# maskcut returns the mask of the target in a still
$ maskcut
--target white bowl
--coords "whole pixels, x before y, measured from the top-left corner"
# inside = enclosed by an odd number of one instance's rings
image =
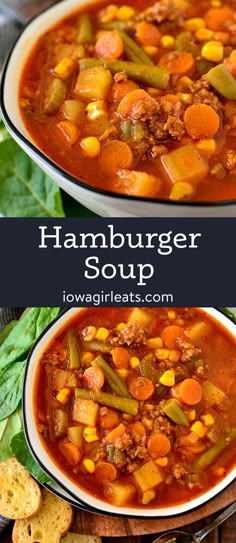
[[[194,202],[190,203],[163,201],[156,199],[127,196],[91,187],[75,178],[60,167],[42,152],[37,146],[24,125],[19,108],[18,91],[23,67],[33,47],[43,33],[59,21],[83,5],[87,4],[87,0],[65,0],[47,9],[32,20],[26,27],[14,47],[5,65],[2,76],[1,97],[1,107],[3,119],[11,135],[23,149],[40,167],[47,174],[63,189],[76,200],[99,215],[106,217],[125,217],[138,216],[147,217],[151,216],[156,217],[236,217],[236,200],[213,203],[206,203]]]
[[[229,485],[236,478],[236,467],[221,481],[212,488],[193,500],[175,506],[154,508],[150,507],[144,508],[117,507],[94,497],[74,484],[59,468],[48,454],[42,442],[37,429],[34,412],[34,401],[35,381],[37,374],[38,362],[42,355],[50,344],[52,338],[60,332],[73,317],[84,311],[84,308],[74,308],[66,311],[53,322],[46,330],[37,341],[28,358],[23,389],[23,411],[25,432],[29,447],[33,455],[44,471],[57,483],[56,492],[60,495],[65,498],[65,492],[72,497],[73,502],[77,503],[78,507],[83,505],[101,514],[130,517],[145,518],[169,517],[184,514],[202,505],[215,497]],[[236,325],[227,317],[219,311],[213,308],[203,308],[206,313],[224,326],[236,338]]]

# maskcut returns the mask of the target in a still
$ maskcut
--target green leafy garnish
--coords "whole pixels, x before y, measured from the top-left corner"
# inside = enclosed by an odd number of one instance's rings
[[[235,322],[236,322],[236,317],[234,313],[229,309],[226,307],[219,307],[220,312],[221,311],[227,316]]]
[[[1,370],[9,365],[25,356],[32,346],[37,338],[50,322],[58,315],[60,308],[48,308],[31,308],[12,330],[4,342],[0,347],[0,376],[1,374]]]
[[[0,375],[0,420],[4,419],[13,413],[18,406],[21,400],[22,392],[22,385],[24,374],[25,366],[25,362],[17,362],[12,366],[8,366]]]
[[[3,421],[0,422],[0,461],[4,461],[12,456],[12,452],[10,446],[11,441],[14,435],[22,430],[22,423],[20,414],[20,410],[16,411],[10,416]]]
[[[12,138],[6,138],[0,144],[0,213],[7,217],[63,217],[64,213],[62,203],[60,190],[56,184],[22,151]]]
[[[8,336],[11,331],[17,323],[19,321],[13,320],[12,321],[8,323],[4,329],[0,332],[0,347],[2,344]]]
[[[24,435],[24,431],[21,431],[15,435],[12,439],[10,445],[12,453],[16,458],[35,478],[38,481],[42,483],[47,483],[51,481],[49,477],[44,472],[37,463],[34,459],[30,452]]]

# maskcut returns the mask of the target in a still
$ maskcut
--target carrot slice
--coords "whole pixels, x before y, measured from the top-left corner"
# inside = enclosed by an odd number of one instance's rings
[[[129,424],[128,428],[132,430],[130,431],[137,433],[139,436],[144,437],[146,436],[146,432],[144,427],[142,423],[138,421],[130,424]]]
[[[95,52],[97,57],[100,58],[113,59],[117,59],[122,55],[123,51],[123,41],[119,34],[115,31],[109,31],[104,33],[101,37],[99,37],[95,45]]]
[[[189,75],[193,72],[195,63],[192,54],[181,51],[172,51],[162,56],[159,62],[159,65],[164,68],[167,68],[172,75],[179,75],[183,76],[185,75]]]
[[[85,371],[83,375],[83,382],[86,387],[93,390],[100,390],[104,384],[104,376],[102,370],[98,367],[90,367],[85,370]]]
[[[112,430],[106,435],[105,440],[108,444],[112,444],[117,438],[121,437],[126,430],[126,426],[122,423],[120,423],[117,427]]]
[[[60,131],[60,136],[64,143],[65,143],[72,146],[76,143],[78,139],[80,134],[80,130],[79,129],[75,124],[74,122],[68,120],[64,120],[57,123],[57,127]]]
[[[119,105],[116,111],[124,117],[128,117],[130,114],[134,105],[138,102],[142,101],[146,98],[150,98],[150,96],[147,92],[142,89],[138,89],[130,92],[123,98]]]
[[[220,124],[220,120],[218,115],[214,109],[210,106],[206,104],[198,103],[190,106],[186,109],[184,116],[184,121],[186,132],[194,139],[210,138],[216,135],[219,130]]]
[[[117,472],[116,468],[113,464],[104,461],[96,465],[96,468],[95,473],[97,481],[102,484],[106,481],[112,481],[116,479],[117,477]]]
[[[128,368],[130,357],[129,353],[126,348],[122,347],[115,347],[112,352],[112,358],[114,363],[117,368],[124,368],[124,369]]]
[[[104,415],[100,415],[100,419],[99,420],[100,426],[104,429],[110,430],[114,428],[119,425],[120,420],[120,416],[119,415],[115,410],[106,408],[106,412]]]
[[[102,147],[100,158],[100,165],[103,170],[108,173],[117,173],[117,171],[124,168],[129,170],[132,166],[133,162],[133,155],[131,149],[127,143],[117,140],[112,140],[106,142]]]
[[[113,84],[110,90],[109,97],[112,101],[117,102],[121,102],[122,99],[131,91],[139,89],[139,86],[133,81],[128,79],[128,80]]]
[[[149,399],[152,395],[154,391],[154,386],[152,382],[147,378],[143,377],[137,377],[139,378],[133,380],[130,384],[129,387],[129,391],[130,393],[135,399],[140,401]]]
[[[136,31],[137,37],[141,44],[145,46],[155,46],[155,47],[159,45],[161,37],[161,35],[158,29],[155,25],[143,21],[137,24]]]
[[[182,402],[187,404],[188,405],[194,405],[200,402],[202,397],[202,388],[200,384],[196,380],[191,378],[188,378],[181,382],[179,389],[180,398]]]
[[[176,325],[171,325],[164,328],[161,333],[161,336],[166,347],[170,349],[176,349],[177,345],[176,341],[180,336],[180,338],[184,336],[184,328],[181,327]]]
[[[171,444],[169,439],[168,438],[168,437],[161,433],[157,433],[149,438],[148,443],[148,451],[150,455],[154,458],[165,456],[168,454],[171,448]]]
[[[62,442],[59,444],[59,448],[61,452],[68,462],[73,466],[75,466],[80,462],[81,458],[81,453],[74,443],[67,441],[66,442]]]
[[[216,31],[223,29],[224,29],[224,23],[232,18],[233,14],[233,13],[232,9],[226,6],[225,7],[215,8],[210,9],[205,13],[204,18],[207,28]]]

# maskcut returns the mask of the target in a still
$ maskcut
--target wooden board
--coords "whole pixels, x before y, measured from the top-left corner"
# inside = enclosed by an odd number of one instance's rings
[[[173,518],[149,520],[131,519],[125,519],[114,517],[110,517],[97,515],[78,510],[76,510],[75,516],[74,531],[78,533],[114,537],[118,537],[134,535],[142,535],[156,533],[186,525],[197,521],[215,513],[233,502],[236,498],[236,483],[232,483],[230,487],[223,492],[216,498],[205,505],[190,513]]]

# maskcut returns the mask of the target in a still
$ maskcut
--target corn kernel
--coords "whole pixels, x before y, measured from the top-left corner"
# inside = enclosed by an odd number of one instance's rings
[[[154,46],[144,46],[143,49],[146,53],[148,55],[151,57],[152,57],[156,56],[158,52],[158,48]]]
[[[203,422],[206,426],[210,427],[208,426],[213,426],[215,421],[215,420],[212,414],[208,413],[201,416],[202,423]]]
[[[81,357],[81,362],[83,366],[89,366],[94,359],[95,358],[95,354],[88,351],[87,351],[83,353]]]
[[[126,323],[120,323],[116,326],[116,330],[119,331],[123,330],[126,326]]]
[[[142,423],[150,430],[152,430],[153,426],[153,420],[149,419],[146,417],[145,416],[142,420]]]
[[[169,200],[175,200],[177,201],[189,196],[193,194],[194,190],[192,185],[190,183],[184,182],[178,182],[174,184],[171,190],[169,198],[171,199]]]
[[[96,327],[92,326],[89,326],[83,330],[83,338],[85,342],[89,342],[93,340],[94,339],[97,332],[97,331]]]
[[[173,36],[169,35],[163,35],[161,38],[161,45],[166,49],[170,49],[174,48],[175,42],[175,40]]]
[[[65,405],[68,401],[71,395],[71,389],[67,388],[63,388],[63,389],[59,391],[56,397],[56,398],[61,404]]]
[[[84,432],[84,437],[85,441],[89,443],[99,440],[99,437],[97,432],[97,428],[95,427],[85,427]]]
[[[152,95],[157,96],[162,96],[163,93],[164,92],[159,89],[151,87],[147,87],[147,92]]]
[[[125,413],[123,413],[122,418],[127,421],[129,421],[133,420],[133,416]]]
[[[162,467],[166,467],[168,464],[168,458],[166,457],[160,457],[162,458],[157,458],[159,459],[155,460],[156,464],[157,464]]]
[[[222,43],[219,41],[213,41],[215,40],[207,42],[202,48],[202,49],[201,53],[202,57],[213,62],[219,62],[223,59],[224,49]]]
[[[149,411],[153,411],[154,409],[154,405],[152,404],[145,404],[145,409]]]
[[[103,327],[99,327],[97,331],[95,336],[95,340],[96,339],[100,341],[106,341],[108,339],[109,335],[109,330]]]
[[[156,493],[155,492],[153,489],[149,489],[151,490],[148,490],[143,493],[141,501],[143,505],[145,505],[149,503],[151,501],[156,497]]]
[[[173,350],[170,350],[168,359],[172,362],[174,363],[179,362],[181,354],[179,353],[181,352],[176,349],[171,349]]]
[[[122,378],[120,379],[125,379],[127,378],[129,374],[129,370],[124,368],[119,368],[121,369],[116,369],[116,373]]]
[[[211,6],[214,7],[221,7],[222,3],[221,0],[211,0]]]
[[[167,313],[168,317],[170,320],[174,320],[176,317],[176,312],[172,310],[169,310]]]
[[[197,18],[192,18],[185,21],[184,26],[185,29],[191,32],[192,32],[196,31],[205,27],[205,23],[204,19],[196,17]]]
[[[131,357],[130,361],[130,365],[132,369],[134,369],[138,367],[139,367],[140,363],[140,359],[138,357],[134,356],[132,357]]]
[[[207,432],[207,428],[203,425],[201,421],[196,421],[191,427],[191,431],[192,431],[200,438],[204,437],[205,436]]]
[[[196,418],[196,411],[195,409],[191,409],[187,411],[185,411],[187,417],[189,421],[189,422],[193,422]]]
[[[91,158],[95,158],[99,155],[100,151],[101,145],[99,141],[96,137],[91,137],[88,137],[81,140],[80,144],[82,148],[84,154]]]
[[[214,37],[214,33],[212,30],[205,28],[201,28],[196,32],[195,36],[197,40],[201,42],[202,41],[206,41],[210,40]]]
[[[100,21],[103,23],[111,22],[112,21],[116,18],[118,10],[118,8],[116,5],[112,4],[108,6],[107,7],[107,8],[101,12],[100,17]]]
[[[193,81],[192,79],[187,76],[184,76],[180,78],[177,83],[177,91],[183,91],[187,88],[192,85]]]
[[[214,139],[203,139],[205,140],[200,140],[196,145],[198,149],[202,152],[204,152],[210,155],[214,154],[216,151],[216,143]]]
[[[119,8],[116,17],[117,19],[122,21],[127,20],[128,20],[134,16],[135,12],[135,10],[129,6],[124,5]]]
[[[60,79],[64,80],[71,76],[74,71],[75,71],[76,67],[76,65],[74,61],[69,58],[65,58],[59,62],[53,70],[55,74],[57,74]]]
[[[163,341],[161,337],[154,337],[156,338],[151,338],[146,341],[146,345],[150,348],[158,349],[163,347]]]
[[[184,102],[186,104],[191,104],[192,102],[192,95],[189,93],[178,92],[177,95],[181,102]]]
[[[183,319],[179,318],[177,319],[176,320],[176,325],[180,326],[184,326],[185,323]]]
[[[214,40],[219,41],[224,45],[227,45],[229,42],[230,38],[230,34],[227,32],[223,32],[217,31],[219,32],[215,32],[214,36]]]
[[[171,387],[175,385],[175,372],[171,370],[166,370],[162,376],[161,376],[159,380],[161,384],[167,386]]]
[[[81,59],[85,57],[86,53],[84,46],[81,44],[79,44],[75,46],[72,53],[72,57],[76,59]]]
[[[85,458],[82,463],[82,464],[84,468],[88,473],[93,474],[95,471],[95,464],[93,460],[88,458]]]
[[[87,118],[92,121],[105,116],[107,115],[106,104],[104,100],[100,100],[96,101],[89,103],[86,109]]]
[[[155,350],[155,355],[158,360],[167,360],[169,356],[169,352],[171,352],[167,349],[166,349],[159,348]]]

